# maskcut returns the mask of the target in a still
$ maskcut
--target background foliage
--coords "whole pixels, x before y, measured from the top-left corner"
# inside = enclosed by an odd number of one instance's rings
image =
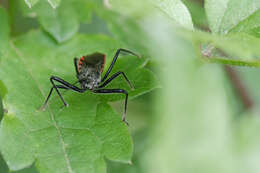
[[[87,172],[99,173],[108,172],[144,173],[149,172],[229,172],[259,172],[259,149],[260,139],[257,134],[259,130],[259,113],[260,95],[258,91],[259,72],[259,38],[260,2],[256,0],[155,0],[124,0],[106,0],[102,1],[86,0],[46,0],[2,1],[0,9],[0,92],[1,99],[0,114],[1,123],[0,128],[0,172],[21,172],[25,173],[64,172],[74,173]],[[66,100],[71,106],[64,109],[56,94],[51,100],[46,112],[38,111],[50,88],[49,75],[56,75],[72,82],[76,79],[72,59],[96,51],[107,53],[107,65],[110,63],[115,52],[120,46],[132,50],[141,55],[141,59],[131,56],[121,56],[113,71],[124,71],[136,87],[132,91],[124,82],[118,79],[109,88],[123,88],[129,91],[130,99],[128,110],[129,128],[120,119],[122,108],[123,96],[110,95],[80,94],[69,92],[63,92]]]

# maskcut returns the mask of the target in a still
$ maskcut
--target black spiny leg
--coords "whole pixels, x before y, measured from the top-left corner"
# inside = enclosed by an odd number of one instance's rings
[[[120,53],[123,52],[131,54],[138,57],[140,56],[135,53],[131,51],[125,49],[119,48],[121,49],[118,49],[113,59],[111,64],[108,69],[103,78],[101,81],[101,82],[105,81],[105,80],[108,76],[112,69]]]
[[[122,121],[126,123],[128,125],[127,121],[126,120],[127,103],[128,99],[128,92],[122,89],[96,89],[98,90],[93,90],[94,93],[102,93],[106,94],[119,93],[125,94],[125,102],[124,111],[122,117]]]
[[[59,88],[63,89],[67,89],[72,90],[76,92],[82,93],[87,90],[86,89],[82,89],[67,82],[60,78],[55,76],[51,76],[50,80],[53,86],[51,89],[49,94],[42,108],[43,109],[45,108],[50,97],[52,93],[53,88],[55,89],[63,103],[64,103],[65,106],[69,106],[68,105],[63,98],[58,89]],[[55,85],[54,81],[58,82],[63,85]]]
[[[47,103],[51,95],[54,88],[54,86],[53,86],[50,91],[43,105],[40,109],[41,110],[45,110]],[[62,85],[56,85],[57,88],[68,90],[68,88]]]
[[[134,89],[134,87],[131,83],[127,77],[124,72],[118,71],[120,72],[117,72],[114,74],[102,84],[97,88],[102,88],[109,84],[109,83],[121,74],[122,74],[128,84],[131,88],[132,89]]]

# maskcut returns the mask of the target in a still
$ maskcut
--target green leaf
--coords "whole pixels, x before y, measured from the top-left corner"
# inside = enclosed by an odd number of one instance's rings
[[[135,0],[131,1],[127,0],[125,1],[114,0],[110,1],[111,8],[106,8],[102,6],[97,6],[95,9],[99,16],[107,22],[109,30],[125,45],[130,48],[141,52],[146,56],[152,56],[148,50],[151,45],[147,43],[154,43],[151,39],[149,34],[154,30],[159,29],[152,24],[157,22],[161,22],[159,25],[163,23],[167,23],[169,28],[175,28],[176,23],[180,22],[180,26],[188,28],[193,28],[190,15],[187,9],[184,4],[179,1],[175,1],[172,3],[169,1],[164,1],[160,2],[160,8],[158,8],[158,4],[150,0],[140,1]],[[168,4],[171,7],[166,8]],[[182,16],[180,19],[178,18],[181,14]]]
[[[140,1],[134,0],[130,1],[132,0],[119,1],[121,0],[106,0],[102,5],[104,8],[109,9],[113,9],[111,10],[119,12],[125,15],[135,15],[137,16],[146,14],[148,12],[145,10],[149,9],[149,5],[148,7],[147,5],[148,8],[147,8],[143,5],[150,2],[147,0]]]
[[[51,6],[55,6],[55,9],[50,6],[47,1],[41,1],[35,5],[32,9],[33,10],[24,9],[22,6],[25,15],[32,16],[36,14],[40,24],[43,28],[45,30],[51,35],[59,42],[63,42],[72,38],[74,34],[78,31],[80,23],[81,22],[89,22],[91,18],[91,3],[93,2],[81,0],[77,1],[63,0],[58,7],[54,4]]]
[[[138,17],[142,17],[150,15],[153,12],[158,11],[153,8],[153,6],[159,7],[158,8],[175,22],[182,26],[186,28],[193,29],[193,26],[190,14],[188,10],[181,0],[155,0],[157,1],[145,0],[141,1],[135,0],[127,0],[123,1],[117,0],[110,0],[109,2],[112,10],[116,11],[126,16]]]
[[[76,81],[73,61],[73,57],[85,55],[97,51],[107,53],[107,65],[111,62],[116,50],[120,45],[114,40],[103,35],[77,35],[69,42],[62,44],[58,44],[43,33],[38,31],[34,31],[20,37],[12,43],[8,54],[1,63],[0,76],[6,76],[2,80],[7,87],[8,91],[3,100],[5,108],[9,111],[4,117],[3,121],[0,128],[0,148],[9,167],[13,170],[24,168],[36,161],[36,167],[42,172],[50,172],[54,173],[63,172],[105,172],[105,167],[104,157],[112,160],[130,163],[133,148],[132,143],[127,127],[121,120],[121,115],[115,112],[102,100],[103,96],[98,95],[88,92],[81,94],[69,91],[61,93],[70,106],[65,109],[61,101],[54,91],[48,109],[44,112],[39,110],[43,103],[51,87],[49,79],[50,75],[56,75],[72,83]],[[155,79],[151,72],[143,69],[139,63],[144,64],[146,60],[138,59],[131,57],[119,57],[118,61],[115,66],[115,70],[123,70],[137,89],[132,92],[123,79],[116,79],[117,88],[125,86],[131,98],[151,90],[157,86],[151,84],[156,83],[156,81],[146,81]],[[126,65],[125,58],[130,62],[127,67],[121,67],[121,65]],[[108,99],[109,95],[106,100],[118,100],[123,97]],[[135,76],[143,71],[147,71],[141,76]]]
[[[35,152],[33,148],[33,141],[30,135],[28,135],[29,131],[29,130],[18,118],[11,114],[6,114],[1,124],[0,131],[1,131],[0,135],[1,151],[3,154],[4,158],[7,162],[8,165],[11,170],[17,170],[29,165],[33,163],[34,159],[34,154]],[[12,164],[10,164],[10,159],[12,162]],[[25,153],[22,155],[20,154]]]
[[[169,172],[188,173],[192,168],[192,172],[210,172],[217,173],[244,172],[250,170],[249,172],[254,172],[259,169],[259,165],[252,163],[256,163],[260,160],[259,149],[260,141],[258,137],[259,125],[259,110],[253,115],[254,108],[249,111],[252,112],[245,115],[239,114],[232,109],[231,103],[237,101],[229,98],[234,90],[227,90],[229,83],[225,74],[219,65],[207,64],[202,64],[194,61],[196,57],[192,46],[183,41],[171,39],[172,49],[168,49],[167,58],[165,63],[163,57],[161,60],[161,78],[164,89],[159,93],[153,108],[155,108],[154,125],[149,132],[149,145],[141,155],[144,172],[154,173],[161,172]],[[156,51],[155,55],[159,56],[169,43],[162,42]],[[247,76],[248,80],[250,78],[258,92],[260,87],[257,87],[255,78],[252,76]],[[259,70],[256,71],[255,77],[259,78]],[[254,103],[256,110],[258,105]]]
[[[193,32],[182,32],[183,35],[189,39],[193,39],[196,46],[197,52],[198,57],[201,57],[208,62],[227,64],[239,66],[245,66],[260,67],[260,55],[258,46],[260,43],[260,39],[250,35],[243,33],[230,34],[223,36],[218,35],[214,35],[204,32],[197,31]]]
[[[161,78],[164,89],[159,93],[153,108],[155,113],[154,125],[148,139],[150,144],[143,155],[141,156],[144,160],[146,171],[150,173],[165,172],[171,172],[186,173],[190,171],[204,173],[209,171],[215,173],[220,172],[228,173],[225,170],[226,166],[230,165],[229,161],[231,157],[229,149],[230,140],[228,135],[230,128],[229,124],[230,112],[228,101],[227,93],[223,84],[224,80],[224,74],[220,66],[211,64],[202,64],[196,61],[196,56],[193,48],[190,42],[182,39],[177,39],[173,37],[169,42],[162,42],[160,47],[155,51],[157,56],[162,54],[162,50],[169,52],[164,54],[166,57],[162,58],[163,70],[161,66]],[[163,49],[168,46],[172,46],[171,49]],[[169,37],[172,35],[165,35]]]
[[[2,157],[1,153],[0,155],[0,169],[1,173],[8,173],[8,168],[3,158]]]
[[[7,52],[9,39],[9,32],[10,32],[8,20],[8,16],[6,11],[0,6],[0,19],[1,23],[0,32],[0,60],[1,62],[1,57]]]
[[[172,19],[180,25],[188,29],[193,29],[193,25],[191,16],[187,8],[183,3],[181,0],[156,0],[154,3],[165,13]]]
[[[259,10],[246,19],[238,24],[237,26],[230,30],[230,32],[240,32],[242,31],[248,33],[257,37],[260,37],[259,30],[260,32],[260,10]]]
[[[243,172],[247,170],[253,170],[250,172],[255,172],[255,171],[260,169],[260,166],[257,164],[251,164],[255,161],[256,161],[260,160],[259,154],[260,154],[259,150],[260,140],[259,140],[257,131],[259,131],[259,127],[260,123],[259,118],[256,116],[259,115],[259,111],[254,111],[256,112],[247,112],[241,116],[240,121],[236,123],[233,129],[234,136],[232,146],[232,150],[233,154],[235,151],[237,157],[236,158],[237,162],[240,163],[246,163],[244,164],[235,164],[235,167],[238,169],[234,172],[239,172],[239,171]],[[250,162],[246,162],[249,161],[250,159]]]
[[[125,45],[131,49],[137,51],[142,52],[142,54],[146,55],[148,54],[147,47],[147,43],[149,39],[144,31],[137,22],[132,19],[120,14],[121,13],[111,11],[107,11],[99,10],[101,17],[102,18],[106,21],[109,29],[115,36],[118,40],[119,40]],[[126,28],[128,29],[126,31],[125,27]]]
[[[210,28],[212,32],[222,34],[226,34],[232,30],[238,32],[259,29],[260,24],[259,23],[259,17],[260,1],[258,0],[221,0],[217,1],[213,0],[206,0],[206,2],[205,6],[209,22]]]
[[[91,20],[92,15],[91,15],[93,8],[94,5],[91,0],[85,1],[87,0],[80,0],[76,1],[71,1],[69,2],[74,9],[76,11],[78,20],[83,23],[89,23]]]
[[[147,55],[146,45],[148,38],[145,36],[147,35],[137,22],[143,22],[143,16],[147,15],[150,11],[152,3],[148,3],[146,7],[143,3],[147,3],[147,0],[143,1],[131,1],[127,0],[125,1],[113,0],[111,1],[103,1],[105,2],[109,2],[109,4],[105,3],[105,5],[98,3],[94,6],[95,11],[99,17],[106,21],[108,28],[111,32],[122,44],[131,49],[138,52],[142,52],[142,55]]]
[[[39,22],[47,32],[53,36],[58,42],[62,42],[67,40],[69,39],[78,31],[79,27],[79,23],[77,19],[77,14],[73,7],[67,3],[65,1],[61,3],[59,7],[55,9],[51,8],[47,2],[42,1],[35,5],[33,9],[36,13],[38,17]]]
[[[258,45],[260,43],[260,39],[251,36],[246,34],[231,34],[227,36],[216,36],[201,32],[197,32],[197,33],[193,35],[199,34],[196,36],[201,36],[199,39],[203,40],[205,42],[211,43],[217,48],[219,48],[224,51],[228,53],[228,55],[236,59],[242,58],[240,59],[242,60],[250,60],[259,59],[260,55],[257,44]]]

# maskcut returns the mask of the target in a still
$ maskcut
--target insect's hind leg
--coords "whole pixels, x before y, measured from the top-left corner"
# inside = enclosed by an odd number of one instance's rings
[[[127,103],[128,101],[128,92],[122,89],[96,89],[98,90],[93,90],[94,93],[100,93],[109,94],[116,93],[121,94],[119,93],[124,94],[125,94],[125,100],[124,111],[122,116],[122,120],[125,124],[126,122],[126,125],[129,125],[127,121],[126,120]]]

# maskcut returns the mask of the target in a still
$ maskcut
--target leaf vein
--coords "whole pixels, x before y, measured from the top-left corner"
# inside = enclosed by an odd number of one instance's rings
[[[50,111],[51,118],[53,122],[53,124],[56,129],[58,133],[59,137],[61,143],[64,156],[67,166],[67,168],[69,172],[70,173],[74,173],[74,171],[72,169],[71,165],[67,152],[66,153],[65,143],[63,138],[59,127],[58,126],[53,113],[49,108],[48,106],[48,108]],[[26,65],[25,61],[24,60],[22,52],[21,53],[17,47],[16,49],[16,47],[12,41],[10,41],[10,43],[11,47],[18,56],[18,58],[19,56],[25,65]],[[39,89],[43,97],[44,97],[44,93],[36,79],[33,76],[31,70],[28,70],[30,68],[27,68],[28,73],[29,73],[31,77],[34,81]]]

